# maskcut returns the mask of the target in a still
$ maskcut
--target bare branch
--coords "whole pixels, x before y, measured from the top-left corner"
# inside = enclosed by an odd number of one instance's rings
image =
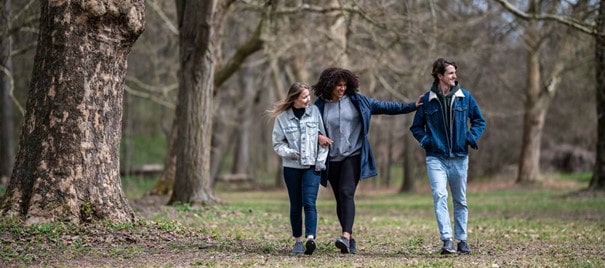
[[[21,8],[20,12],[16,14],[15,15],[12,19],[14,21],[15,21],[26,11],[31,8],[32,4],[36,1],[35,0],[31,0],[22,8]]]
[[[9,84],[10,84],[9,94],[14,104],[16,105],[22,116],[25,116],[25,110],[21,104],[19,102],[14,95],[14,80],[10,71],[4,66],[0,65],[0,70],[6,75],[10,82]]]
[[[269,20],[270,15],[268,12],[264,12],[254,32],[250,38],[243,45],[239,46],[237,50],[233,56],[222,66],[217,67],[214,76],[214,84],[215,88],[219,87],[230,77],[235,73],[246,59],[249,56],[255,52],[262,49],[264,44],[263,35],[265,29],[268,25],[267,21]],[[271,2],[269,1],[267,4]]]
[[[305,4],[298,7],[280,9],[275,11],[275,15],[288,15],[297,14],[303,12],[319,13],[324,14],[336,11],[347,12],[354,14],[358,14],[362,18],[372,24],[382,29],[387,29],[386,25],[378,22],[369,16],[362,10],[356,6],[349,6],[327,7],[326,8]],[[251,5],[244,9],[249,9],[259,11],[263,11],[264,7],[257,5]]]
[[[174,110],[176,105],[174,103],[164,99],[158,98],[159,97],[153,95],[146,92],[140,91],[135,90],[127,85],[125,85],[125,91],[131,95],[136,96],[147,99],[159,104],[172,110]]]
[[[526,13],[518,9],[512,4],[505,0],[495,0],[499,3],[507,10],[512,13],[516,16],[522,19],[528,20],[532,19],[541,20],[552,20],[563,24],[581,31],[588,34],[595,35],[605,35],[605,33],[599,33],[594,23],[584,22],[579,21],[569,17],[550,14],[544,14]]]
[[[178,35],[179,33],[178,29],[168,17],[157,4],[156,1],[150,0],[145,1],[149,3],[152,8],[160,17],[165,23],[169,30],[175,34]]]

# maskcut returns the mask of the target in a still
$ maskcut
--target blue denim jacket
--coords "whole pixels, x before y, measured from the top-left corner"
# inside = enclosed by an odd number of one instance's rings
[[[318,139],[318,134],[326,135],[324,125],[321,116],[317,107],[311,104],[300,119],[295,116],[291,108],[283,112],[276,117],[272,134],[273,149],[278,155],[282,157],[282,165],[285,167],[304,169],[309,168],[314,165],[315,168],[326,169],[325,164],[328,154],[328,148],[319,146]],[[300,156],[295,155],[298,152]]]
[[[483,133],[486,127],[486,123],[474,98],[469,91],[461,88],[454,94],[452,100],[451,111],[443,111],[436,93],[430,91],[424,94],[422,101],[423,105],[419,107],[415,115],[414,120],[410,129],[420,146],[425,149],[427,156],[444,157],[464,156],[468,155],[468,145],[474,149],[478,149],[477,141]],[[446,131],[446,126],[443,114],[445,112],[451,113],[451,120],[450,129]]]
[[[403,103],[391,101],[380,101],[360,94],[357,93],[349,95],[353,104],[359,112],[362,120],[363,127],[361,135],[363,139],[360,158],[361,173],[360,175],[361,179],[366,179],[377,175],[377,169],[370,145],[368,137],[370,129],[370,124],[371,116],[377,114],[387,114],[392,115],[409,113],[416,110],[415,102],[413,103]],[[323,116],[325,102],[322,98],[318,98],[315,103]],[[327,180],[328,173],[327,170],[322,172],[321,186],[327,186]],[[328,137],[335,134],[328,133]]]

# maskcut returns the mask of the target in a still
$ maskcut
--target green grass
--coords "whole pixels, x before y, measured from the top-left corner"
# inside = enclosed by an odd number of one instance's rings
[[[362,263],[366,266],[392,266],[409,265],[425,267],[458,266],[482,267],[495,265],[504,266],[574,266],[597,267],[605,265],[605,261],[598,252],[605,252],[602,240],[605,234],[604,214],[605,200],[601,198],[563,198],[565,191],[543,190],[503,190],[491,192],[469,193],[469,205],[471,212],[469,223],[469,241],[474,251],[473,255],[444,258],[438,254],[440,243],[433,214],[430,194],[362,194],[357,199],[357,213],[355,232],[360,248],[360,255],[348,256],[339,254],[331,242],[340,234],[334,211],[334,204],[329,194],[324,192],[318,203],[319,222],[318,233],[318,256],[307,258],[295,258],[288,256],[291,241],[289,234],[287,197],[284,192],[244,193],[221,193],[217,194],[228,204],[207,208],[195,208],[181,215],[179,221],[192,228],[199,227],[217,241],[222,241],[221,246],[213,249],[216,254],[244,246],[243,254],[250,256],[269,255],[264,265],[287,266],[291,265],[333,267],[340,266],[355,267]],[[253,266],[259,264],[254,262],[248,263],[224,261],[216,264]]]
[[[122,183],[122,188],[128,199],[136,199],[141,197],[145,194],[151,189],[152,189],[156,182],[156,178],[158,175],[155,177],[137,176],[123,176],[121,181]]]
[[[141,207],[132,203],[142,221],[124,224],[103,222],[92,226],[76,226],[57,223],[23,226],[7,217],[0,222],[0,262],[12,266],[29,266],[46,265],[63,267],[92,266],[180,267],[185,266],[234,267],[405,267],[605,267],[605,261],[605,194],[569,197],[568,192],[578,189],[544,188],[522,189],[518,188],[472,191],[468,192],[469,218],[468,232],[472,255],[443,257],[439,253],[440,243],[430,193],[400,194],[363,188],[369,183],[364,182],[356,198],[357,210],[354,232],[358,245],[359,255],[341,255],[332,242],[340,233],[331,190],[321,187],[318,202],[318,217],[317,250],[313,256],[292,256],[289,252],[293,242],[290,236],[288,197],[285,190],[261,192],[239,192],[221,191],[216,193],[223,204],[204,207],[181,204],[170,208],[160,203],[153,207]],[[126,196],[139,196],[126,185],[136,188],[132,178],[125,178]],[[577,181],[563,175],[563,180]]]
[[[131,137],[123,137],[120,146],[120,158],[122,166],[135,166],[153,163],[163,163],[167,148],[165,136],[135,136]]]
[[[588,185],[592,177],[592,172],[584,172],[580,173],[560,173],[555,176],[557,179],[567,181],[575,181],[584,184]]]

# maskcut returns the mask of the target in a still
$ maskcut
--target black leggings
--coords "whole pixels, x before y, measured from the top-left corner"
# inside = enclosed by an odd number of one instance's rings
[[[356,155],[354,156],[348,157],[341,161],[330,161],[329,164],[328,179],[332,188],[336,202],[336,209],[338,218],[343,232],[353,233],[352,231],[355,215],[355,203],[354,198],[357,186],[360,179],[360,155]]]

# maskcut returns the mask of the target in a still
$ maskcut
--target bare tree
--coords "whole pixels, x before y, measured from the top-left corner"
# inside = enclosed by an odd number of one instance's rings
[[[168,204],[181,203],[194,203],[211,204],[216,202],[211,186],[210,169],[210,151],[212,131],[212,112],[214,69],[214,49],[211,43],[214,34],[213,17],[216,1],[196,1],[176,0],[179,32],[180,60],[179,89],[176,117],[179,118],[177,147],[176,152],[176,171],[173,192]]]
[[[554,64],[543,65],[543,54],[545,54],[545,45],[554,34],[551,32],[553,27],[548,27],[535,18],[537,14],[541,14],[544,6],[541,1],[528,1],[527,18],[522,18],[528,22],[524,27],[523,39],[527,54],[527,75],[522,145],[517,183],[534,183],[540,181],[540,156],[546,113],[556,93],[566,62],[565,57],[569,54],[573,35],[567,34],[558,37],[560,46],[556,53],[548,53],[550,58],[554,59]],[[561,8],[555,1],[551,6],[551,11]]]
[[[230,58],[223,65],[223,60],[219,49],[222,41],[221,35],[217,35],[213,36],[213,45],[216,50],[213,54],[215,69],[214,67],[213,82],[212,99],[216,100],[216,90],[236,72],[246,59],[249,56],[262,49],[263,44],[262,35],[266,27],[266,16],[259,21],[254,32],[244,43],[240,44]],[[176,174],[177,152],[176,148],[179,135],[179,126],[182,119],[177,115],[174,119],[168,140],[168,151],[164,161],[164,169],[155,186],[150,190],[150,194],[170,194],[173,190],[173,186]],[[215,149],[211,149],[210,178],[210,185],[213,186],[214,178],[218,170],[219,160],[222,154],[222,145],[216,135],[223,134],[215,129],[223,125],[218,126],[213,126],[211,144],[208,148],[218,147]],[[234,1],[230,0],[219,0],[216,4],[216,8],[212,19],[213,31],[222,34],[222,29],[225,17],[232,12],[231,6]]]
[[[504,8],[519,17],[525,19],[554,21],[560,23],[578,31],[590,34],[595,38],[596,93],[597,113],[597,134],[596,157],[595,165],[592,178],[589,185],[589,189],[598,190],[605,189],[605,116],[603,116],[605,109],[605,83],[605,62],[604,58],[605,38],[605,1],[601,0],[599,3],[598,14],[596,17],[596,23],[576,19],[570,16],[562,16],[553,14],[531,13],[522,12],[506,0],[497,0]],[[575,5],[588,5],[587,1],[580,1]]]
[[[12,37],[9,33],[10,28],[11,0],[4,0],[2,12],[0,19],[0,25],[2,28],[2,39],[0,43],[0,103],[2,107],[0,114],[0,184],[4,183],[2,178],[6,177],[10,177],[13,165],[14,153],[14,146],[13,109],[12,100],[10,96],[10,92],[13,87],[12,74],[12,61],[10,56],[12,49]]]
[[[592,177],[589,186],[589,190],[605,190],[605,0],[601,0],[595,26],[595,32],[598,34],[594,34],[595,40],[595,54],[596,76],[596,88],[597,116],[598,120],[597,135],[596,161]]]
[[[77,223],[101,219],[113,221],[133,221],[135,216],[122,191],[119,173],[119,155],[124,77],[126,72],[126,58],[131,48],[144,29],[144,0],[122,1],[119,7],[105,1],[72,2],[58,1],[41,1],[41,16],[37,51],[26,111],[25,125],[22,129],[19,149],[8,189],[2,200],[2,211],[4,215],[12,215],[24,217],[27,223],[55,221],[65,221]]]

